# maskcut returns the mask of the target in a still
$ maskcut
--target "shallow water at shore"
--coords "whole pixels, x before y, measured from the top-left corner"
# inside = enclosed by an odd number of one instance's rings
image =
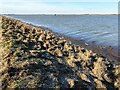
[[[87,16],[89,15],[80,15],[82,16],[76,15],[56,15],[58,16],[50,15],[8,15],[11,17],[19,19],[23,21],[28,22],[35,25],[48,27],[49,28],[53,30],[55,32],[63,34],[70,37],[85,41],[85,42],[89,43],[93,43],[99,45],[107,46],[111,46],[117,48],[118,46],[118,16],[114,15],[108,15],[110,16],[104,15],[106,16],[93,15]]]

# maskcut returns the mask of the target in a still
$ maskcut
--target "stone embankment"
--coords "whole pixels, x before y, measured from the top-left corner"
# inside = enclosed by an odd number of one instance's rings
[[[106,58],[95,53],[80,46],[76,45],[62,37],[57,37],[54,33],[47,29],[46,28],[34,26],[5,16],[2,16],[2,20],[0,24],[0,54],[1,58],[0,62],[1,66],[0,68],[0,72],[1,78],[0,76],[1,89],[18,88],[72,88],[85,88],[86,90],[97,89],[102,88],[110,90],[114,90],[116,88],[120,88],[120,66],[113,66],[113,64]]]

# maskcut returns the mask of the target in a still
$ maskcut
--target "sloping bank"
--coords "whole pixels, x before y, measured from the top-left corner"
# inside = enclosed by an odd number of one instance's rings
[[[115,68],[111,62],[107,60],[108,59],[104,57],[85,49],[80,46],[72,44],[71,42],[66,40],[62,37],[58,37],[52,32],[51,32],[47,29],[42,27],[38,27],[10,18],[3,16],[2,15],[2,19],[0,31],[0,52],[1,58],[0,62],[1,66],[0,68],[0,72],[1,78],[0,76],[1,89],[18,88],[84,88],[88,90],[93,89],[105,88],[109,90],[112,90],[120,87],[120,82],[119,84],[120,79],[119,74],[120,76],[120,72],[119,65]]]

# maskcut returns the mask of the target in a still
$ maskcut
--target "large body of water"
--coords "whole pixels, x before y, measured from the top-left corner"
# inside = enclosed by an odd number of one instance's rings
[[[94,44],[96,44],[106,46],[118,47],[118,16],[116,15],[55,15],[57,16],[51,15],[11,15],[9,16],[26,22],[30,23],[34,25],[47,27],[51,29],[55,32],[63,34],[67,36],[68,36],[79,39],[80,40],[84,40],[85,42],[90,43],[94,42]]]

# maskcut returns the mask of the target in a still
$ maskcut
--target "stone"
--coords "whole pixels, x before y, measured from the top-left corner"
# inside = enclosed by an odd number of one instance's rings
[[[101,80],[103,80],[103,76],[106,72],[106,67],[104,63],[103,58],[99,57],[97,61],[95,62],[94,63],[94,69],[92,69],[92,71],[97,78]]]
[[[70,88],[73,88],[75,84],[75,80],[71,79],[67,79],[67,81],[69,85]]]
[[[71,67],[76,67],[75,62],[74,64],[71,60],[67,60],[67,64]]]
[[[56,43],[58,44],[62,44],[66,42],[66,40],[60,40]]]
[[[78,52],[78,47],[77,49],[76,45],[72,44],[74,45],[72,46],[75,53]]]
[[[105,73],[103,77],[105,81],[110,82],[108,83],[113,83],[113,81],[108,74],[109,73]]]
[[[39,36],[38,41],[45,41],[45,35],[43,34]]]
[[[30,50],[30,53],[34,53],[38,51],[36,50]]]
[[[57,58],[57,60],[59,64],[63,64],[64,63],[62,59],[61,58]]]
[[[64,49],[67,50],[68,50],[69,44],[66,42],[64,45]]]
[[[78,54],[78,58],[84,60],[85,60],[86,56],[84,53],[80,52]]]
[[[86,56],[85,59],[87,61],[88,61],[92,59],[88,56]]]
[[[57,47],[58,46],[52,46],[48,48],[47,51],[52,54],[54,55],[54,52]]]
[[[118,90],[120,90],[120,76],[116,78],[114,85],[117,89],[118,87]]]
[[[45,41],[43,45],[45,48],[49,48],[50,46],[50,42],[49,41]]]
[[[47,33],[46,30],[45,32],[44,30],[43,33],[46,37]]]
[[[86,74],[82,73],[79,73],[80,78],[85,81],[87,82],[91,82],[89,78]]]
[[[63,55],[61,50],[57,48],[54,52],[58,57],[62,57]]]
[[[53,39],[55,38],[55,35],[53,34],[51,34]]]
[[[43,64],[46,66],[52,65],[52,62],[51,61],[47,61]]]
[[[68,65],[70,65],[72,67],[76,67],[76,64],[74,62],[74,55],[71,54],[67,59],[67,61],[66,61]]]
[[[86,51],[84,54],[88,57],[92,56],[91,55],[91,52],[87,50]]]
[[[46,38],[47,40],[52,38],[50,34],[47,34]]]
[[[94,79],[94,81],[96,84],[96,88],[104,88],[106,90],[107,90],[107,89],[104,83],[103,83],[98,79]]]

